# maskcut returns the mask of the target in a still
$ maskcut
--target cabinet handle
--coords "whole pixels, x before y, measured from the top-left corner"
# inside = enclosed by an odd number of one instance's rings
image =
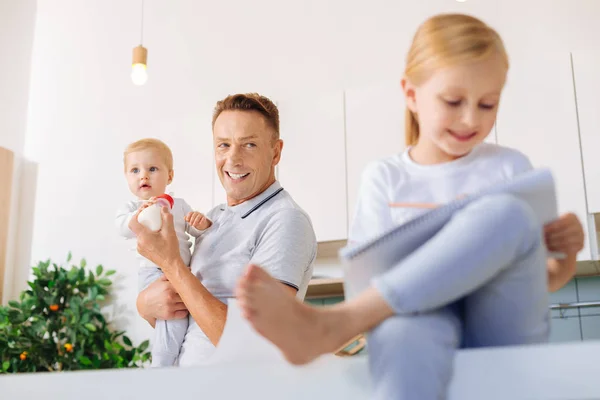
[[[551,304],[549,309],[568,309],[577,308],[596,307],[600,307],[600,301],[594,301],[590,302],[583,302],[563,303]]]

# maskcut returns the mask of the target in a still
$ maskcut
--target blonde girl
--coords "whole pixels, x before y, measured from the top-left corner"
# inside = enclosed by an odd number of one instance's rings
[[[245,316],[259,332],[279,347],[290,362],[300,364],[337,349],[356,334],[369,331],[368,354],[377,399],[444,399],[452,372],[453,356],[457,348],[533,344],[547,341],[549,332],[548,289],[555,290],[563,285],[573,276],[577,252],[583,247],[583,230],[574,214],[568,214],[542,228],[527,204],[509,195],[495,195],[473,202],[458,212],[438,234],[389,271],[373,280],[369,289],[349,301],[329,307],[314,308],[297,301],[260,268],[250,266],[238,284],[238,296]],[[509,65],[503,42],[497,32],[478,19],[467,15],[447,14],[430,18],[418,29],[408,54],[402,85],[406,100],[406,151],[370,165],[365,171],[349,239],[356,242],[367,240],[413,217],[422,210],[411,207],[390,207],[391,203],[445,203],[531,169],[529,159],[518,151],[484,142],[494,125]],[[547,259],[543,239],[550,250],[563,252],[568,256],[563,260]]]

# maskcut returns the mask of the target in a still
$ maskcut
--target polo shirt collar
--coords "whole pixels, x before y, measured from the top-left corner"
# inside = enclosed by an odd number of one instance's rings
[[[243,219],[251,214],[280,193],[283,189],[278,181],[276,181],[271,185],[264,191],[258,195],[238,205],[234,206],[227,206],[228,209],[232,211]]]

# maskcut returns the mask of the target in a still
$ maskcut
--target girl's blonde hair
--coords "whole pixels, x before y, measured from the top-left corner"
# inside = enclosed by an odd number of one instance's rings
[[[127,146],[124,152],[124,165],[126,169],[127,167],[126,162],[127,156],[131,153],[144,150],[155,150],[163,160],[169,172],[173,170],[173,158],[171,150],[165,143],[157,139],[151,138],[145,138],[132,143]]]
[[[441,14],[428,19],[418,28],[407,56],[406,67],[404,74],[405,78],[414,85],[419,85],[429,78],[435,69],[467,62],[479,61],[495,54],[499,55],[506,64],[507,70],[509,63],[507,54],[499,34],[493,29],[477,18],[462,14]],[[405,140],[407,146],[415,145],[419,137],[419,127],[416,115],[407,108],[405,119]]]

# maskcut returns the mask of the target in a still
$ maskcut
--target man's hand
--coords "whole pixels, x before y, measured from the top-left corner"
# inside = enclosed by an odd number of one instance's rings
[[[152,232],[138,221],[139,212],[134,215],[130,220],[129,227],[137,238],[137,250],[139,254],[151,261],[158,266],[165,272],[175,268],[178,263],[182,262],[180,254],[178,241],[173,223],[173,217],[166,206],[161,209],[162,225],[160,230],[156,232]]]
[[[137,211],[137,213],[139,213],[146,208],[156,203],[157,199],[157,197],[151,197],[151,198],[143,202],[140,206]]]
[[[198,230],[205,230],[209,228],[213,223],[201,213],[196,211],[193,211],[188,213],[185,217],[185,221],[192,226]]]
[[[151,284],[139,294],[136,302],[138,313],[153,326],[156,319],[164,320],[179,319],[187,317],[188,311],[180,297],[165,276],[163,276]]]

